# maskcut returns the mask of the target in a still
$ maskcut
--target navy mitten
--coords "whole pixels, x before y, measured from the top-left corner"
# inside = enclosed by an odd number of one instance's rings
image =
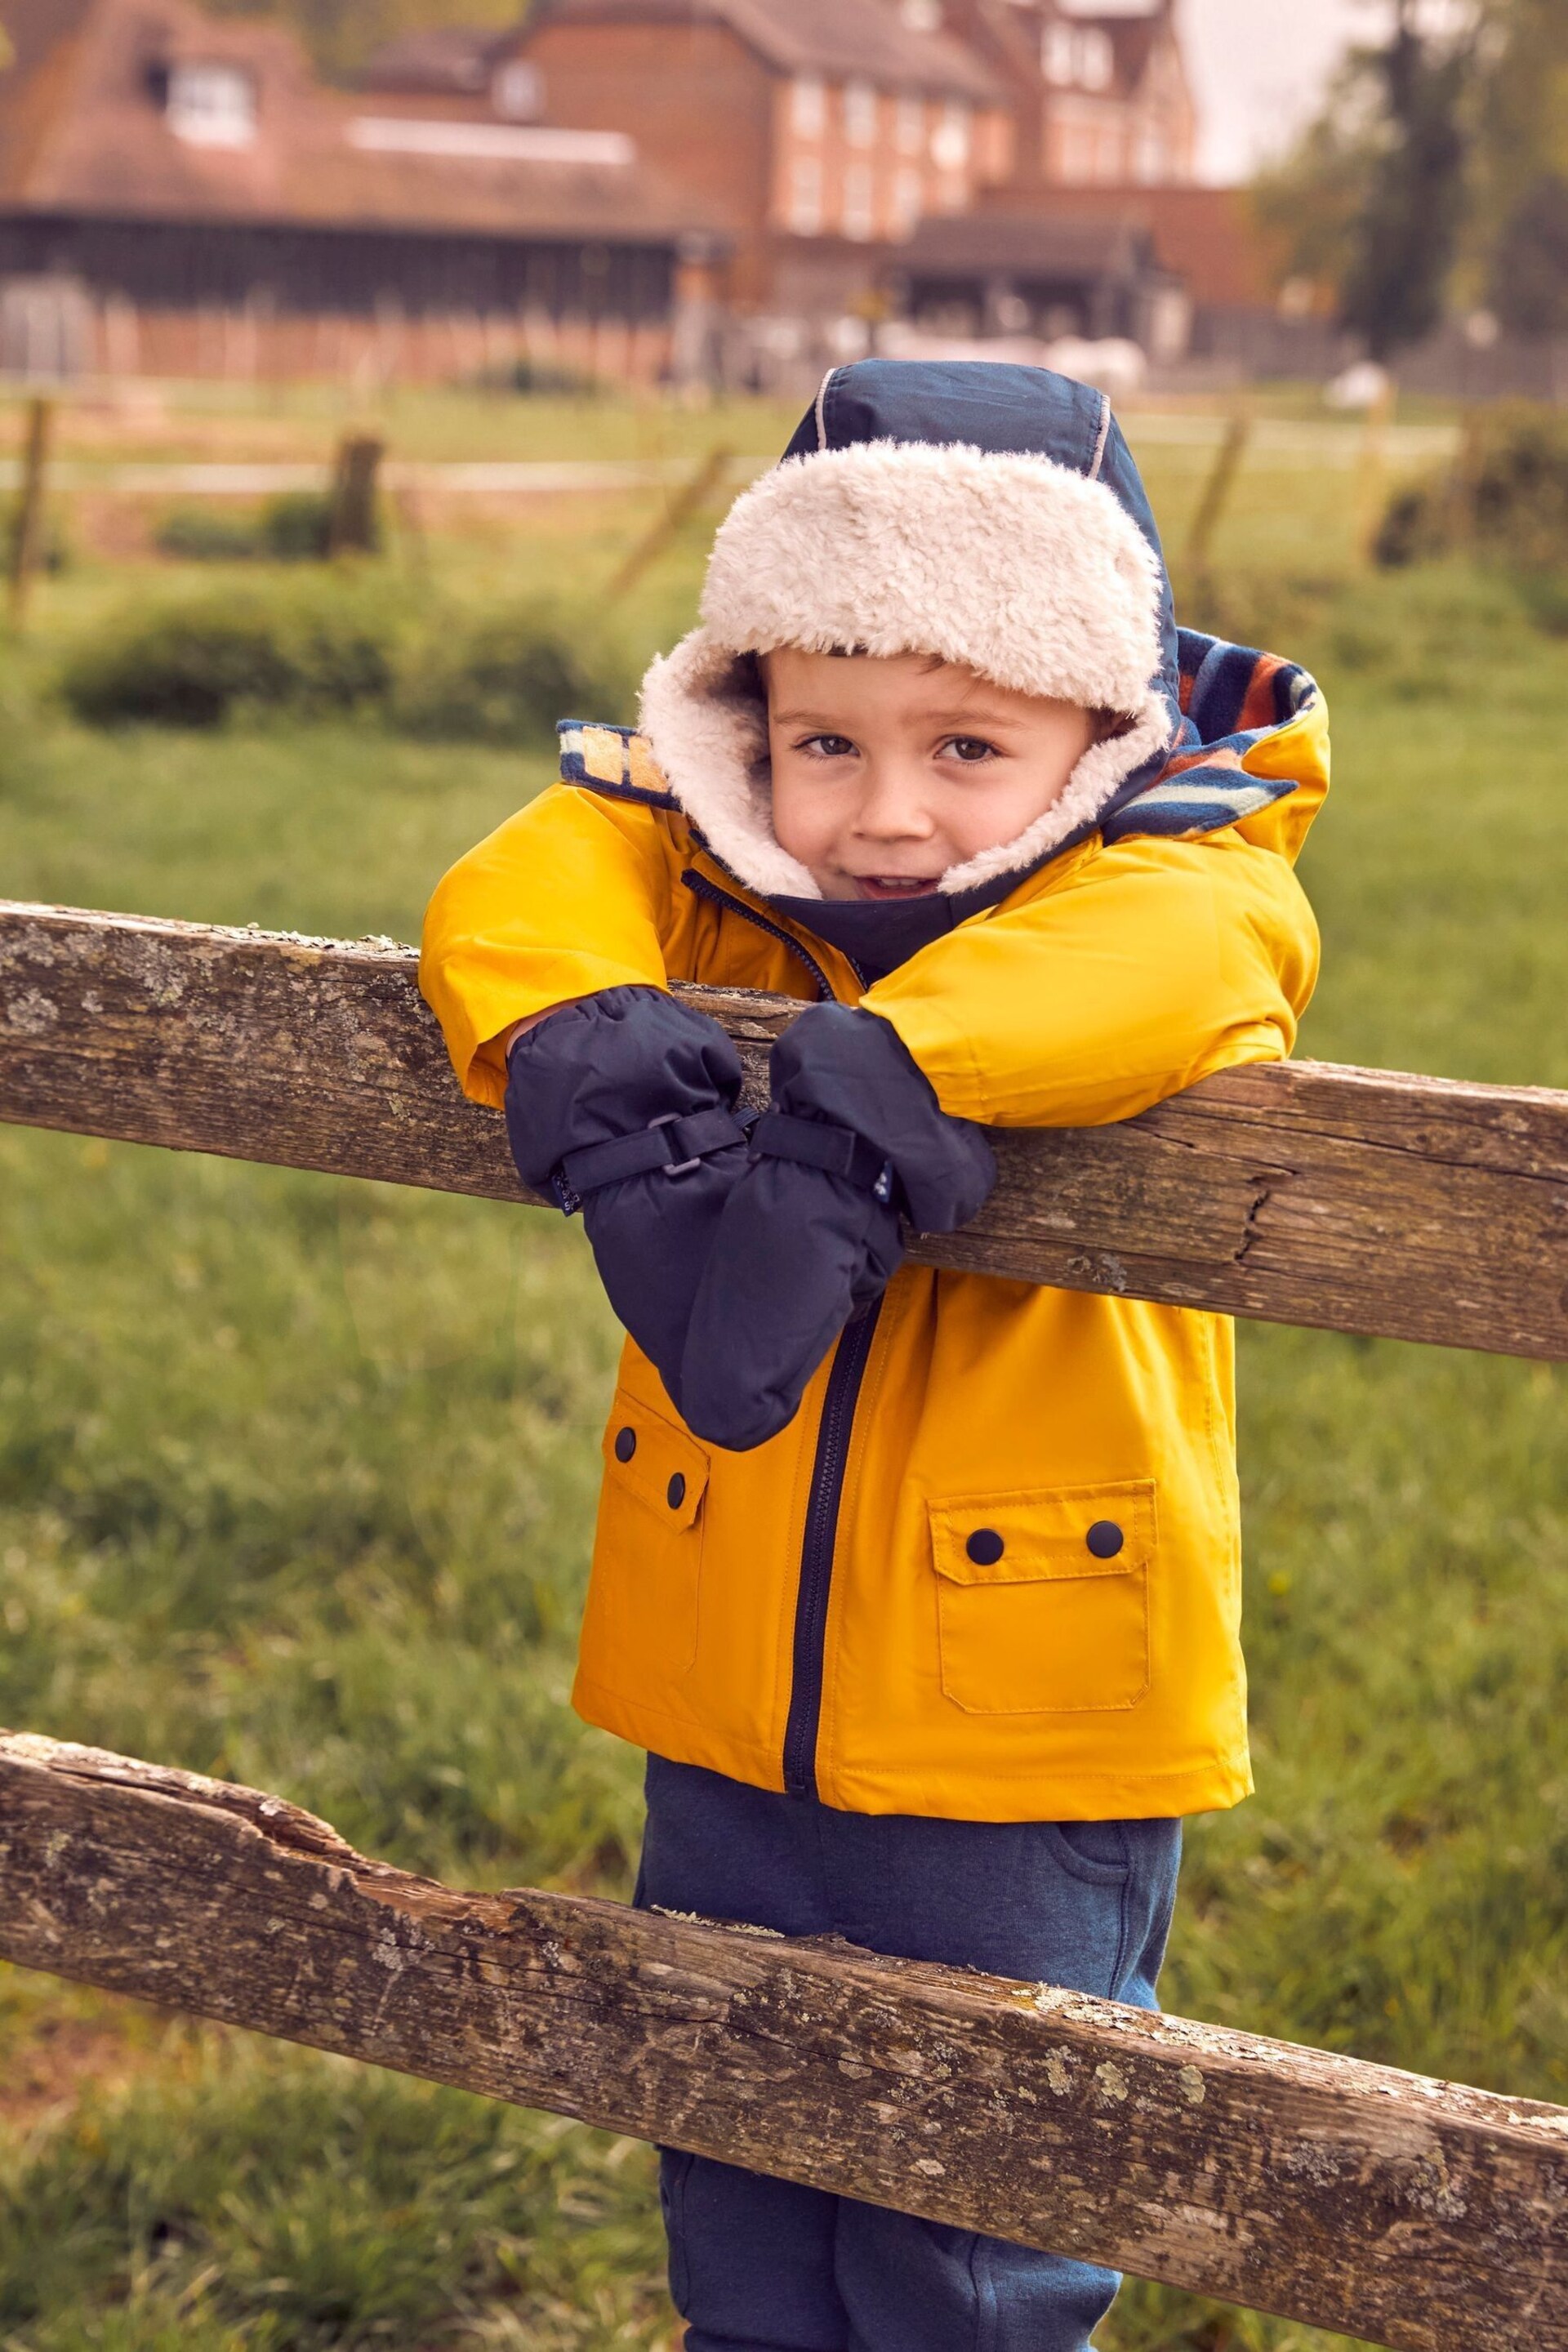
[[[752,1117],[737,1112],[742,1071],[733,1046],[719,1024],[653,987],[616,987],[559,1010],[516,1039],[510,1057],[505,1116],[514,1160],[525,1184],[551,1192],[568,1215],[580,1208],[605,1289],[620,1321],[656,1367],[679,1410],[681,1364],[693,1296],[727,1195],[748,1165],[745,1145]]]
[[[752,1131],[750,1164],[727,1198],[692,1305],[680,1374],[680,1410],[696,1435],[729,1449],[748,1450],[773,1435],[792,1420],[811,1376],[847,1322],[879,1296],[905,1255],[900,1219],[921,1232],[953,1231],[977,1213],[996,1181],[994,1157],[982,1128],[942,1113],[931,1087],[890,1024],[866,1011],[825,1003],[802,1013],[772,1050],[772,1106]]]

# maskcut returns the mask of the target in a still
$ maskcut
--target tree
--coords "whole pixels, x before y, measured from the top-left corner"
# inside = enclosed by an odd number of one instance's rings
[[[1568,334],[1568,179],[1550,173],[1540,178],[1526,194],[1510,219],[1506,223],[1492,260],[1489,291],[1501,323],[1522,334]]]
[[[1281,160],[1260,172],[1251,190],[1253,211],[1279,282],[1293,281],[1328,292],[1337,309],[1340,290],[1351,267],[1358,223],[1365,205],[1377,152],[1376,101],[1368,81],[1365,53],[1357,51],[1346,61],[1331,86],[1325,110]]]
[[[1475,215],[1472,274],[1477,288],[1506,325],[1522,333],[1568,332],[1568,10],[1562,0],[1489,0],[1484,21],[1476,119]]]
[[[527,0],[202,0],[212,14],[270,17],[289,25],[309,48],[321,72],[350,79],[379,46],[402,33],[447,26],[481,26],[501,32],[520,23],[527,13]]]
[[[1443,41],[1419,29],[1415,0],[1399,0],[1390,40],[1368,57],[1368,68],[1382,90],[1378,135],[1361,207],[1350,235],[1348,264],[1340,286],[1339,310],[1342,324],[1363,335],[1371,356],[1381,361],[1426,336],[1440,321],[1467,212],[1465,109],[1474,53],[1470,39]]]
[[[1258,221],[1275,252],[1278,277],[1307,278],[1326,289],[1342,320],[1362,331],[1374,354],[1384,358],[1438,322],[1446,298],[1492,308],[1506,326],[1525,333],[1568,331],[1568,0],[1441,0],[1386,1],[1396,9],[1385,41],[1352,50],[1321,115],[1283,161],[1259,178],[1254,193]]]
[[[1443,30],[1428,28],[1418,0],[1394,0],[1394,21],[1384,42],[1353,48],[1332,86],[1323,112],[1283,162],[1260,177],[1253,194],[1259,224],[1276,253],[1279,277],[1308,279],[1329,288],[1341,323],[1362,334],[1372,355],[1381,361],[1428,333],[1440,319],[1467,214],[1466,114],[1473,71],[1477,19],[1468,13]]]

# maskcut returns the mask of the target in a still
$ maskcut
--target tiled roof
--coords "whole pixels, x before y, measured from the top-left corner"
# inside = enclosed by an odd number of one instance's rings
[[[1249,196],[1245,189],[1194,185],[1001,188],[984,193],[976,219],[1026,210],[1057,225],[1083,220],[1113,220],[1137,228],[1150,237],[1160,267],[1181,278],[1194,300],[1201,304],[1242,309],[1266,307],[1272,301],[1268,251],[1253,218]]]
[[[1110,15],[1074,17],[1074,22],[1100,30],[1110,40],[1114,61],[1112,90],[1115,95],[1127,99],[1135,96],[1141,88],[1161,28],[1161,20],[1157,14],[1135,16]]]
[[[816,74],[836,79],[862,78],[886,88],[916,89],[987,105],[1004,102],[1003,88],[969,49],[941,34],[919,33],[904,24],[891,0],[542,0],[531,20],[531,29],[549,24],[718,24],[727,26],[773,69],[789,74]]]
[[[405,34],[375,50],[356,79],[360,88],[384,91],[439,92],[458,97],[484,93],[496,61],[516,38],[516,34],[497,34],[493,28],[449,26]]]
[[[984,271],[1023,275],[1135,274],[1153,262],[1148,230],[1113,215],[1100,217],[1056,219],[1033,211],[1002,212],[928,217],[899,252],[899,267],[919,273],[967,275]]]
[[[1036,93],[1041,85],[1041,36],[1053,12],[1010,0],[982,0],[962,13],[965,33],[981,55],[993,60],[1017,88]],[[1106,89],[1094,95],[1125,100],[1139,95],[1154,48],[1169,21],[1169,9],[1156,0],[1134,14],[1063,5],[1058,0],[1055,16],[1076,29],[1100,32],[1110,42],[1112,62],[1111,79]]]
[[[0,205],[14,211],[128,218],[289,224],[309,226],[659,242],[690,229],[722,230],[728,226],[642,164],[538,161],[518,154],[389,152],[357,142],[351,126],[374,110],[374,99],[330,90],[316,81],[298,44],[277,26],[210,17],[187,0],[5,0],[16,62],[0,74]],[[258,101],[256,137],[242,148],[195,145],[175,135],[157,98],[158,70],[179,59],[234,62],[253,77]],[[527,133],[503,135],[521,151]]]

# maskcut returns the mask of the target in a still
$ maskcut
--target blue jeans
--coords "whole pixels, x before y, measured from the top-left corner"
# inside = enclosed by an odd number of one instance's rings
[[[637,1903],[773,1928],[790,1936],[836,1934],[874,1951],[1061,1985],[1152,2009],[1175,1889],[1182,1832],[1179,1821],[999,1824],[849,1813],[739,1783],[706,1769],[648,1758],[647,1819]],[[687,2324],[686,2352],[1081,2352],[1117,2290],[1113,2272],[667,2149],[660,2161],[673,2300]]]

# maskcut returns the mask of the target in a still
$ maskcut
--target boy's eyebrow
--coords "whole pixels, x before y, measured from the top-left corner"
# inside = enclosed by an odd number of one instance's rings
[[[993,709],[957,706],[919,712],[919,716],[936,726],[951,726],[956,732],[980,725],[992,730],[1023,725],[1021,717]],[[853,732],[850,721],[808,708],[797,709],[773,709],[770,714],[774,723],[785,726],[813,725],[826,732]]]

